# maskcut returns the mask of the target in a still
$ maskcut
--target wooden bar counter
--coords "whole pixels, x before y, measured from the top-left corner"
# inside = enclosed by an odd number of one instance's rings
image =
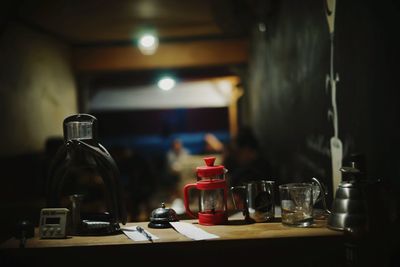
[[[126,226],[139,225],[160,238],[153,242],[147,241],[133,241],[123,234],[108,236],[75,236],[64,239],[40,239],[36,228],[35,237],[27,240],[25,248],[19,248],[19,240],[11,239],[0,245],[0,266],[13,266],[20,264],[27,266],[109,266],[113,264],[125,264],[140,266],[148,265],[177,266],[192,266],[205,265],[214,266],[218,264],[234,266],[245,266],[249,264],[261,264],[265,266],[284,266],[294,264],[298,266],[342,266],[344,261],[344,238],[342,233],[326,228],[325,221],[318,221],[315,226],[308,228],[301,228],[287,227],[278,222],[246,224],[241,220],[231,220],[228,225],[210,226],[203,226],[194,221],[184,221],[190,222],[210,233],[220,236],[218,239],[194,241],[182,235],[171,228],[167,229],[152,229],[147,227],[147,222],[130,223]]]

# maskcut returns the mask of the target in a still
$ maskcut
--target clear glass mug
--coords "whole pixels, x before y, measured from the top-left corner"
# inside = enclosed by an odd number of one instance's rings
[[[273,219],[275,215],[274,190],[275,181],[259,180],[261,181],[253,181],[243,184],[245,185],[231,187],[231,191],[233,203],[236,209],[238,208],[235,198],[234,191],[241,191],[245,194],[241,198],[243,202],[243,214],[246,220],[252,222],[264,222],[269,221]]]
[[[313,208],[315,204],[319,201],[323,201],[324,208],[326,209],[326,204],[325,199],[326,195],[326,191],[324,187],[316,178],[312,178],[312,183],[294,183],[284,184],[279,186],[279,190],[281,201],[281,210],[282,224],[289,226],[302,227],[306,227],[310,226],[314,223],[313,212]]]

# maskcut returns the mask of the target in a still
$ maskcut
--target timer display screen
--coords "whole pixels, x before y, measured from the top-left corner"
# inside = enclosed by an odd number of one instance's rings
[[[49,224],[60,224],[60,217],[47,217],[46,220],[46,222],[44,223]]]

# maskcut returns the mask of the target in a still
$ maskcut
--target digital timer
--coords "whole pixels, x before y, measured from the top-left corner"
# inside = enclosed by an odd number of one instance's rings
[[[67,217],[69,210],[66,208],[43,208],[40,215],[39,232],[41,238],[65,238],[67,234]]]

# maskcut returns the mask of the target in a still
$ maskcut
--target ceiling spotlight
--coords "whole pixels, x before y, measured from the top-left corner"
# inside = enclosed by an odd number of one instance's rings
[[[155,35],[151,34],[145,34],[139,38],[138,47],[142,54],[146,55],[150,55],[154,54],[158,47],[158,43],[159,43],[158,39]]]
[[[176,82],[173,78],[169,77],[164,77],[159,80],[157,84],[160,89],[167,91],[171,89],[175,86]]]

